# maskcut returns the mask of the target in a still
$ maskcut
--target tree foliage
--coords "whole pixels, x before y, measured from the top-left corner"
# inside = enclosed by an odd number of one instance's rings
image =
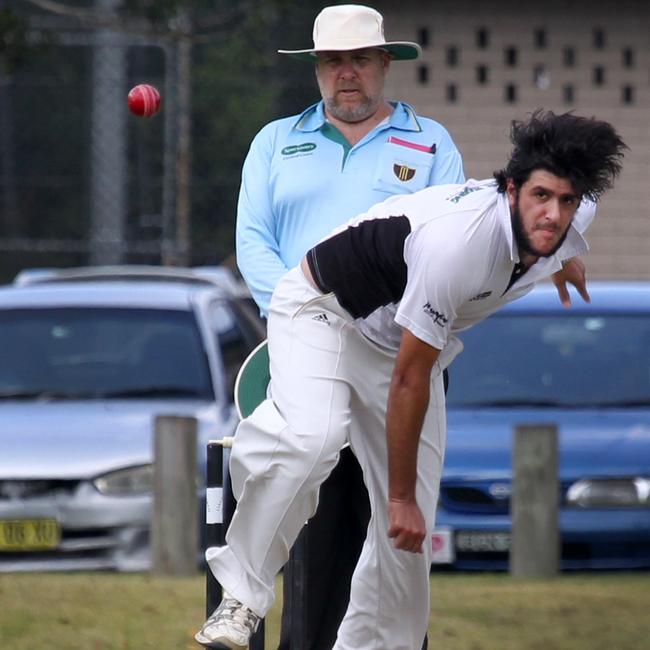
[[[10,7],[2,7],[0,10],[0,71],[8,74],[19,68],[25,61],[29,50],[26,39],[27,23],[25,19],[19,16]]]
[[[233,251],[236,201],[243,161],[253,136],[267,122],[278,117],[297,113],[318,97],[313,72],[309,64],[284,58],[277,54],[277,48],[300,47],[311,42],[311,25],[315,11],[312,2],[307,2],[298,10],[291,2],[265,2],[265,8],[251,13],[241,28],[219,43],[201,48],[197,53],[194,83],[195,114],[194,119],[194,235],[196,243],[212,241],[220,258]]]

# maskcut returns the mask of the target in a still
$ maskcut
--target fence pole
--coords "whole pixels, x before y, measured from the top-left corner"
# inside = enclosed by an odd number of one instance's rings
[[[235,504],[229,479],[228,472],[224,473],[224,449],[232,447],[233,437],[225,437],[221,440],[212,440],[208,442],[207,451],[206,514],[206,547],[225,545],[225,534],[235,509]],[[209,567],[206,569],[206,617],[210,616],[219,604],[222,597],[222,589]],[[265,634],[264,620],[262,620],[249,645],[249,650],[264,650]]]
[[[558,480],[558,434],[556,425],[522,425],[515,428],[513,471],[514,476],[511,506],[512,526],[512,540],[510,554],[510,574],[516,577],[534,578],[555,576],[559,571],[560,542],[558,520],[559,487]]]
[[[307,650],[307,614],[309,591],[308,570],[309,545],[308,522],[303,528],[292,548],[292,557],[285,567],[283,579],[291,581],[288,593],[290,599],[289,603],[285,603],[284,607],[289,607],[290,619],[291,650]]]
[[[157,575],[192,575],[197,573],[198,533],[199,525],[196,488],[197,466],[197,422],[195,418],[176,416],[159,416],[155,418],[154,441],[154,460],[153,487],[154,501],[151,530],[152,538],[152,572]]]
[[[224,508],[223,499],[223,450],[224,444],[231,444],[225,440],[212,440],[208,442],[207,451],[206,511],[206,547],[221,546],[225,544]],[[210,616],[221,600],[221,588],[208,566],[206,573],[206,617]]]

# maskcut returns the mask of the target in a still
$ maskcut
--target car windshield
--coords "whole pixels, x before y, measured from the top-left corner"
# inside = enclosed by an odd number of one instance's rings
[[[623,407],[650,406],[650,317],[638,314],[548,315],[524,315],[501,313],[490,318],[461,335],[465,348],[449,367],[450,383],[447,401],[449,407],[475,407],[526,406],[578,408],[583,407]]]
[[[0,365],[0,399],[67,399],[168,397],[212,399],[213,393],[208,364],[194,316],[189,312],[166,310],[126,308],[39,308],[3,310],[0,320],[0,342],[3,350]]]

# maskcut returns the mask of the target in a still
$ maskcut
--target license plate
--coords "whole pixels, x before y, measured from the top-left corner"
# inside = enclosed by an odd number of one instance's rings
[[[510,534],[506,532],[465,531],[464,531],[456,531],[455,547],[458,552],[476,552],[499,553],[508,552],[510,548]]]
[[[56,520],[44,519],[40,520],[0,520],[0,552],[13,552],[47,550],[56,548],[59,544],[61,539],[60,526]]]

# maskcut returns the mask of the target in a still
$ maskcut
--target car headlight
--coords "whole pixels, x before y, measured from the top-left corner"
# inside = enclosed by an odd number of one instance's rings
[[[96,489],[101,493],[108,496],[133,496],[147,494],[152,491],[153,477],[153,465],[142,465],[118,470],[107,473],[94,479],[93,483]]]
[[[650,507],[650,478],[642,477],[632,477],[628,478],[604,479],[583,479],[571,485],[567,492],[567,502],[570,506],[586,508],[643,507]]]

